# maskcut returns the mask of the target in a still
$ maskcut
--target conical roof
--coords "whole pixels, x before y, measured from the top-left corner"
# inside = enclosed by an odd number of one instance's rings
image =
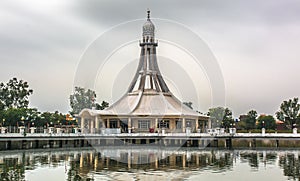
[[[101,111],[93,111],[89,110],[90,114],[111,115],[120,116],[124,115],[131,116],[157,116],[162,117],[166,116],[191,117],[207,117],[193,110],[187,106],[183,104],[171,93],[160,72],[158,67],[156,53],[157,42],[155,42],[154,37],[154,25],[150,19],[150,11],[148,11],[148,15],[146,23],[143,26],[143,40],[140,44],[141,48],[141,53],[137,70],[135,75],[132,81],[126,94],[122,97],[116,102],[106,109]]]

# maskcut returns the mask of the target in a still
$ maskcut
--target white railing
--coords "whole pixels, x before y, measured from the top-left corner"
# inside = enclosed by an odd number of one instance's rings
[[[220,134],[210,133],[120,133],[119,131],[113,130],[115,131],[109,131],[103,132],[100,134],[96,134],[90,133],[86,134],[78,133],[26,133],[26,135],[19,133],[2,133],[0,134],[0,138],[19,137],[72,137],[76,136],[91,137],[158,137],[162,136],[167,137],[224,137],[228,136],[237,137],[253,138],[258,137],[271,137],[280,138],[291,137],[300,138],[300,134],[288,133],[237,133],[231,134],[233,133],[224,133]]]

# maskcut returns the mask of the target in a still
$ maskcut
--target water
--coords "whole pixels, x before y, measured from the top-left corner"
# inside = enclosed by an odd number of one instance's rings
[[[104,148],[60,150],[56,149],[49,150],[11,151],[0,152],[0,180],[26,180],[33,181],[85,180],[150,180],[160,181],[167,180],[172,180],[176,181],[185,180],[241,180],[245,181],[262,180],[299,180],[300,176],[300,150],[246,150],[186,149],[174,150],[170,148],[137,148],[133,147],[111,148],[108,147]]]

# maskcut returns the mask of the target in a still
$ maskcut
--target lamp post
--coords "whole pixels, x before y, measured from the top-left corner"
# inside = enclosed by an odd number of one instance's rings
[[[296,123],[294,123],[293,126],[293,134],[297,134],[297,130]]]
[[[26,135],[25,130],[24,123],[24,119],[25,119],[23,115],[21,118],[21,125],[19,126],[20,134],[25,136]]]
[[[262,121],[262,135],[266,134],[265,133],[265,123],[266,122]]]
[[[6,128],[4,127],[5,125],[5,119],[3,117],[1,125],[1,133],[5,133],[6,132]]]
[[[21,118],[21,123],[22,125],[20,126],[24,126],[24,119],[25,119],[23,115]]]

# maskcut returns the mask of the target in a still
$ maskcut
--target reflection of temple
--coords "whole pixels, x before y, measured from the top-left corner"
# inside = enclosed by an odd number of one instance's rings
[[[35,174],[39,174],[39,169],[48,168],[60,168],[68,178],[67,180],[88,180],[92,179],[99,180],[147,180],[152,180],[156,179],[165,180],[184,180],[190,178],[195,173],[203,175],[202,173],[207,173],[208,170],[213,172],[240,171],[235,169],[241,164],[248,163],[250,167],[258,169],[263,164],[272,168],[276,165],[282,170],[283,174],[291,179],[297,180],[300,176],[299,170],[300,164],[299,150],[279,150],[211,150],[185,149],[175,150],[158,148],[154,147],[141,149],[132,147],[123,147],[118,149],[106,147],[100,147],[95,150],[91,149],[81,150],[53,150],[14,152],[1,152],[0,157],[0,180],[30,180],[30,174],[25,174],[31,171],[35,172]],[[51,177],[42,171],[43,177]],[[239,175],[244,173],[238,173]]]
[[[126,94],[121,99],[105,110],[83,109],[79,115],[81,118],[81,127],[84,133],[99,133],[102,128],[119,128],[120,132],[154,132],[158,131],[173,132],[203,132],[207,126],[208,116],[205,116],[191,109],[179,101],[170,91],[162,76],[158,67],[156,52],[156,47],[159,45],[155,39],[155,27],[150,18],[150,11],[148,11],[148,16],[147,20],[143,26],[143,35],[142,40],[140,43],[141,50],[138,68]]]

